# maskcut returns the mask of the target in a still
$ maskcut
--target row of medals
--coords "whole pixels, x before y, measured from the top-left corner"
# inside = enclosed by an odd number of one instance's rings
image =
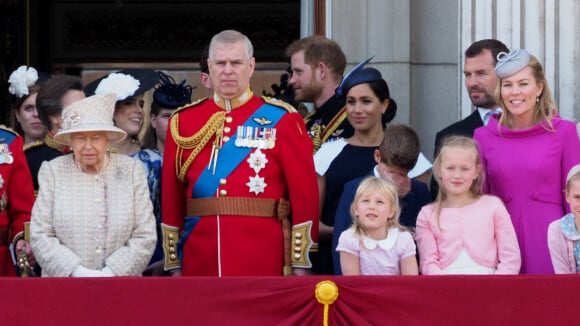
[[[237,136],[235,142],[236,147],[260,148],[261,149],[271,149],[275,147],[276,132],[276,128],[269,128],[246,126],[237,126]]]

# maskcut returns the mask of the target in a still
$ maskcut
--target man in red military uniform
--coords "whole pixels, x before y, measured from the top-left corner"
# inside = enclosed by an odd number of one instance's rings
[[[249,87],[255,64],[252,45],[246,36],[236,31],[226,30],[214,36],[210,44],[208,65],[215,94],[212,99],[204,99],[176,111],[171,118],[165,147],[162,180],[162,216],[163,244],[165,252],[165,270],[171,271],[173,275],[212,275],[217,276],[305,274],[311,266],[308,252],[317,248],[318,217],[318,192],[312,156],[313,145],[307,134],[300,114],[284,102],[254,96]]]
[[[23,150],[23,139],[12,131],[0,126],[0,276],[16,276],[16,271],[9,250],[9,245],[13,243],[17,260],[20,254],[25,253],[27,258],[22,262],[28,262],[30,269],[34,266],[35,261],[30,244],[24,240],[24,224],[30,222],[30,216],[34,200],[34,189],[32,179]]]

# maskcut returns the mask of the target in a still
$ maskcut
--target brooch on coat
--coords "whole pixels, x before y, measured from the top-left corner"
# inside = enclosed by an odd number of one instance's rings
[[[14,160],[9,148],[7,144],[0,144],[0,164],[12,164]]]

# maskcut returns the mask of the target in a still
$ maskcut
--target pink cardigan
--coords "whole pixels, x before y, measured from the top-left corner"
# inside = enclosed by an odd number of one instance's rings
[[[565,237],[562,231],[561,220],[560,218],[550,224],[548,228],[548,245],[553,266],[556,274],[576,274],[576,261],[574,255],[574,241]]]
[[[434,275],[441,274],[443,269],[450,265],[464,249],[474,261],[483,266],[496,269],[495,274],[519,274],[521,263],[519,246],[510,217],[505,207],[499,198],[489,195],[484,195],[473,203],[460,208],[442,208],[440,215],[440,229],[437,222],[436,213],[436,204],[431,204],[423,207],[418,216],[416,231],[416,238],[419,251],[421,272],[425,275]]]

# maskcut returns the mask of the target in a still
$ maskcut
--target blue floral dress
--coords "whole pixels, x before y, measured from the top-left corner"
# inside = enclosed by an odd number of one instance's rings
[[[566,214],[561,220],[562,232],[565,238],[566,238],[574,243],[574,256],[576,261],[575,266],[576,264],[576,272],[580,274],[580,235],[577,230],[575,223],[575,216],[571,213]]]
[[[142,149],[142,150],[130,156],[138,159],[142,162],[146,172],[148,186],[150,194],[150,198],[152,202],[154,215],[156,220],[157,238],[158,239],[150,264],[163,259],[163,254],[162,243],[159,239],[161,239],[161,191],[160,187],[161,183],[161,171],[163,156],[159,151],[151,149]]]

